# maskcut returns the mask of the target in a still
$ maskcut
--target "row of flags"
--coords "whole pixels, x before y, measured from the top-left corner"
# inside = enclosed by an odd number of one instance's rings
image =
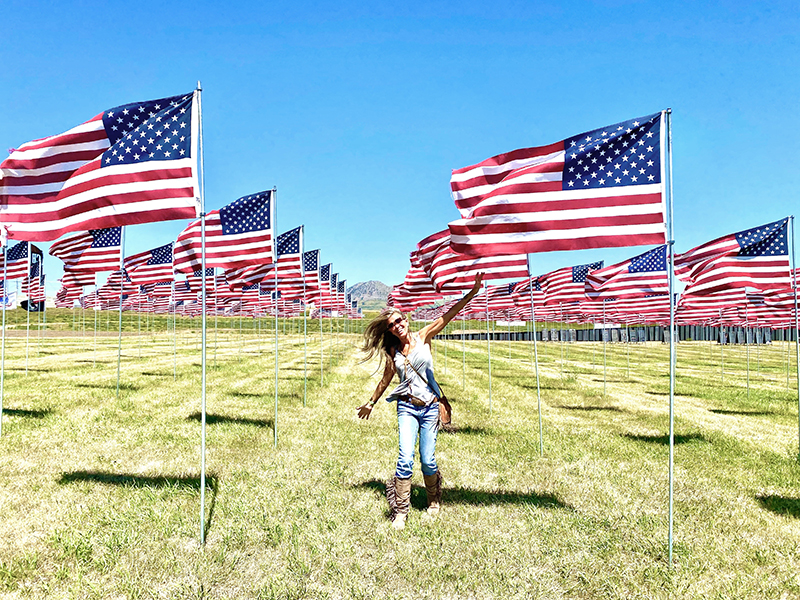
[[[200,202],[197,170],[201,121],[199,90],[183,95],[122,105],[108,110],[63,133],[23,144],[0,164],[0,238],[22,241],[7,249],[4,280],[24,279],[23,288],[32,284],[35,269],[41,270],[41,258],[32,261],[31,241],[54,241],[48,253],[64,261],[64,273],[57,299],[64,307],[83,298],[83,287],[94,284],[98,272],[112,271],[108,281],[85,301],[99,307],[112,302],[155,309],[161,305],[168,285],[172,304],[198,301],[194,281],[202,268]],[[284,302],[314,302],[318,309],[349,314],[357,309],[346,293],[346,281],[331,271],[331,265],[319,265],[319,250],[304,251],[302,226],[275,236],[275,190],[268,190],[243,197],[205,215],[205,268],[223,271],[224,285],[213,274],[210,288],[215,300],[234,300],[246,307],[265,293]],[[124,225],[193,218],[175,241],[122,259]],[[160,295],[146,286],[159,286]]]
[[[668,323],[670,310],[668,271],[669,247],[665,244],[606,268],[602,261],[558,269],[535,277],[529,275],[522,256],[464,258],[459,276],[465,283],[448,280],[431,268],[438,256],[431,239],[445,243],[448,236],[444,233],[421,241],[411,258],[412,265],[403,284],[395,287],[390,295],[390,304],[409,311],[441,302],[441,306],[422,310],[416,314],[425,318],[440,314],[456,301],[447,297],[473,283],[476,272],[486,269],[486,279],[504,279],[507,271],[491,269],[497,258],[506,258],[520,270],[525,279],[502,285],[492,285],[472,299],[463,312],[464,317],[531,319],[531,297],[538,321],[597,322],[599,317],[623,323]],[[677,301],[676,321],[682,324],[759,324],[776,327],[788,327],[793,319],[795,273],[791,271],[788,250],[789,218],[719,238],[675,256],[675,272],[687,285]]]

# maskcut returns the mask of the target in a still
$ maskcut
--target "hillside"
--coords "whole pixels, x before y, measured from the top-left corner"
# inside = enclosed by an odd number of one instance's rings
[[[391,288],[385,284],[379,281],[371,281],[356,283],[348,289],[348,293],[350,293],[352,298],[359,301],[359,305],[366,310],[378,310],[385,306]]]

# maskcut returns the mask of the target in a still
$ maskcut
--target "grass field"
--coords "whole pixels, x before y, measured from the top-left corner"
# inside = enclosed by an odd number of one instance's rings
[[[280,325],[278,443],[274,446],[274,333],[271,323],[225,320],[216,334],[209,332],[207,490],[203,520],[208,543],[200,547],[200,366],[198,322],[180,321],[176,340],[165,321],[148,321],[138,336],[135,318],[125,315],[120,396],[116,397],[117,342],[114,321],[95,341],[92,326],[53,312],[45,335],[7,338],[3,428],[0,440],[0,597],[13,598],[800,598],[800,477],[794,349],[781,344],[750,350],[750,388],[747,392],[746,349],[689,342],[678,347],[675,477],[675,554],[672,568],[667,562],[668,351],[662,344],[606,346],[605,388],[602,344],[539,344],[545,455],[540,457],[535,383],[529,342],[493,342],[490,403],[486,342],[435,341],[437,375],[453,402],[456,433],[441,433],[436,454],[446,482],[441,515],[431,520],[424,512],[425,493],[417,464],[408,527],[397,533],[389,525],[383,487],[397,460],[394,406],[381,402],[367,423],[354,416],[377,384],[376,365],[358,364],[357,335],[325,332],[321,383],[319,331],[309,337],[305,402],[303,335],[296,322]]]

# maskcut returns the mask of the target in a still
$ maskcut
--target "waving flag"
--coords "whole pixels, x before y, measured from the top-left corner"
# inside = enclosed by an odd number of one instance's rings
[[[277,262],[273,265],[277,270],[261,280],[269,291],[275,288],[275,281],[277,277],[281,298],[287,299],[303,299],[303,225],[279,235],[276,242],[277,252]]]
[[[173,244],[171,243],[132,256],[126,257],[124,261],[124,267],[133,283],[141,285],[163,281],[171,281],[174,277],[173,268]]]
[[[603,267],[603,261],[559,269],[538,277],[538,282],[544,294],[546,305],[585,301],[585,281],[589,272]]]
[[[51,244],[49,254],[63,261],[65,270],[98,272],[103,271],[111,271],[119,269],[121,254],[121,227],[114,227],[105,229],[93,230],[71,234]]]
[[[26,277],[29,269],[30,243],[26,241],[16,244],[8,250],[6,254],[7,266],[5,269],[5,278],[9,280],[14,279],[18,279]],[[2,279],[4,268],[2,255],[0,255],[0,279]]]
[[[719,238],[676,256],[675,260],[676,268],[682,279],[689,281],[684,293],[693,295],[710,294],[734,288],[748,288],[760,291],[790,289],[792,284],[788,247],[788,218]]]
[[[274,259],[273,237],[272,226],[274,222],[274,203],[272,199],[272,190],[243,197],[220,209],[208,213],[206,217],[206,267],[217,267],[227,270],[252,265],[273,263]],[[201,267],[201,221],[197,218],[178,237],[174,247],[174,268],[176,272],[190,273]]]
[[[8,227],[10,238],[28,240],[52,240],[67,232],[176,219],[195,218],[199,209],[199,198],[196,172],[198,127],[196,93],[124,105],[113,108],[62,134],[25,143],[0,164],[0,221]]]
[[[320,249],[303,252],[303,269],[306,293],[306,297],[310,299],[317,296],[319,291],[319,263]]]
[[[585,293],[591,299],[622,298],[634,298],[669,293],[669,285],[667,267],[667,245],[662,245],[652,250],[617,264],[589,272],[586,277]]]
[[[665,205],[663,197],[662,152],[665,129],[663,112],[584,133],[547,146],[523,149],[496,156],[474,165],[453,171],[451,182],[452,193],[462,218],[449,224],[452,251],[473,256],[484,256],[593,248],[662,244],[666,242]]]
[[[96,279],[96,275],[94,272],[86,271],[71,271],[65,270],[63,277],[60,280],[63,288],[72,289],[76,289],[80,292],[84,286],[95,285]]]

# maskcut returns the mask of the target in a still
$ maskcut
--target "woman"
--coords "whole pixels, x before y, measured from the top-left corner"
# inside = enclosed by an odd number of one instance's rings
[[[428,515],[435,516],[439,511],[442,478],[435,459],[435,448],[438,424],[440,389],[434,378],[430,342],[460,311],[479,291],[484,273],[479,273],[472,289],[440,318],[413,334],[409,329],[407,317],[396,308],[386,308],[367,327],[364,334],[365,342],[363,349],[367,354],[365,362],[378,353],[381,360],[386,359],[383,376],[370,400],[358,408],[358,418],[368,419],[375,405],[397,372],[401,383],[387,396],[387,401],[397,401],[399,439],[399,454],[395,474],[387,487],[387,498],[390,504],[393,528],[403,529],[409,511],[414,449],[418,437],[420,458],[427,493]]]

